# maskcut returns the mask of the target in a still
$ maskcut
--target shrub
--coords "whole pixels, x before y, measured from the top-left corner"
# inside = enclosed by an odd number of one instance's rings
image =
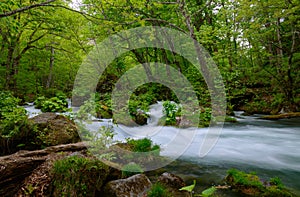
[[[41,111],[44,112],[63,112],[67,111],[68,104],[66,99],[61,97],[53,97],[48,100],[43,101],[42,104]]]
[[[0,122],[0,134],[3,136],[11,138],[11,137],[15,137],[20,133],[20,129],[27,124],[28,124],[28,120],[26,110],[22,108],[14,108],[13,111],[4,113],[2,114],[2,118],[3,118]]]
[[[21,100],[13,96],[10,92],[2,91],[0,93],[0,119],[3,119],[6,113],[10,113],[11,112],[16,108],[19,102]]]
[[[72,156],[64,159],[56,161],[53,166],[52,171],[51,195],[54,196],[96,196],[96,192],[99,192],[101,188],[109,173],[109,168],[98,160],[90,158],[86,158],[77,156]]]
[[[0,155],[10,154],[17,151],[22,147],[28,149],[33,146],[32,143],[34,140],[36,129],[33,125],[28,119],[27,114],[25,109],[17,106],[19,99],[14,97],[11,93],[7,92],[0,92],[0,142],[1,150]]]
[[[147,196],[150,197],[169,197],[171,196],[168,191],[164,186],[159,183],[154,183],[156,184],[152,185],[151,189],[147,192]]]
[[[138,140],[131,139],[127,139],[127,142],[131,147],[134,152],[145,152],[154,151],[158,151],[159,154],[160,149],[159,145],[153,145],[153,143],[151,139],[147,138],[142,138],[144,139],[136,139]]]
[[[40,96],[39,98],[38,96],[34,102],[35,108],[37,109],[41,109],[42,107],[43,102],[47,99],[43,96]]]
[[[143,173],[143,170],[141,166],[135,163],[130,163],[125,165],[124,165],[121,170],[122,170],[122,177],[124,177],[124,178],[132,176],[136,174]]]
[[[112,160],[114,158],[114,154],[112,153],[103,153],[104,150],[107,150],[110,145],[112,145],[114,136],[115,134],[112,126],[106,127],[107,126],[103,126],[98,129],[98,130],[94,132],[90,132],[88,131],[84,137],[83,135],[84,133],[81,134],[82,138],[83,139],[87,141],[89,146],[90,146],[89,150],[95,155],[100,159]],[[86,132],[84,129],[83,132]]]
[[[176,124],[176,116],[178,112],[180,109],[179,105],[174,102],[170,101],[165,101],[163,104],[163,111],[166,117],[165,124],[168,125],[172,125]]]

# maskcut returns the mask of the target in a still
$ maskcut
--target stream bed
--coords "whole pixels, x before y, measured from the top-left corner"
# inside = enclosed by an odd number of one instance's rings
[[[91,130],[96,130],[101,126],[113,126],[116,134],[114,139],[122,141],[129,137],[136,138],[150,137],[154,143],[161,145],[162,149],[161,155],[172,158],[176,156],[176,160],[164,167],[169,171],[180,176],[190,184],[194,178],[200,186],[196,187],[196,192],[201,190],[205,187],[220,183],[226,175],[226,171],[231,168],[235,168],[249,172],[255,171],[263,180],[268,180],[273,177],[279,177],[286,186],[290,188],[300,197],[300,118],[288,119],[273,121],[259,119],[260,115],[248,116],[243,116],[241,112],[235,112],[238,123],[225,123],[221,134],[216,144],[208,154],[204,157],[199,157],[199,150],[208,128],[198,128],[193,140],[185,151],[178,157],[176,149],[172,150],[163,148],[177,136],[189,129],[181,129],[173,127],[167,127],[157,126],[158,119],[162,116],[162,103],[158,103],[151,106],[150,111],[150,117],[147,125],[136,127],[126,127],[121,125],[115,126],[111,120],[96,120],[86,126]],[[40,112],[30,105],[25,107],[31,117]]]

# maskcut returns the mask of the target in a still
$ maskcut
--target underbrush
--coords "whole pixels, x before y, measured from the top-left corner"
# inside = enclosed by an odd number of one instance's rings
[[[96,159],[88,158],[77,156],[71,156],[64,159],[56,161],[53,166],[52,173],[52,182],[50,187],[51,192],[51,196],[97,196],[97,193],[100,191],[103,184],[109,174],[109,168],[103,163]]]

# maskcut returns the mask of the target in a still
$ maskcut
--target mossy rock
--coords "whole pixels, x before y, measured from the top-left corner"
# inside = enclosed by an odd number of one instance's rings
[[[62,115],[58,115],[54,113],[44,113],[30,119],[33,123],[33,124],[37,126],[38,131],[37,136],[38,134],[37,139],[41,141],[41,145],[46,146],[51,146],[55,145],[73,143],[78,142],[80,141],[80,137],[79,137],[77,128],[74,122],[66,117]]]
[[[237,119],[233,117],[229,116],[226,116],[225,118],[225,122],[236,123],[237,121]]]
[[[141,125],[145,125],[147,124],[147,120],[149,116],[145,113],[135,113],[135,114],[128,115],[130,114],[120,115],[118,114],[113,117],[115,123],[120,124],[131,127]]]
[[[109,109],[110,108],[104,105],[101,105],[97,110],[96,115],[97,113],[97,118],[106,119],[111,119],[112,117],[112,111]]]
[[[278,196],[285,197],[291,197],[296,196],[289,191],[288,191],[281,182],[279,178],[276,178],[278,177],[271,179],[268,183],[267,181],[263,182],[261,180],[258,176],[253,173],[247,173],[234,169],[228,170],[228,174],[225,180],[228,185],[230,185],[233,190],[240,192],[249,196],[261,196],[265,197],[269,196],[280,197]],[[276,182],[272,181],[276,179],[277,180]]]

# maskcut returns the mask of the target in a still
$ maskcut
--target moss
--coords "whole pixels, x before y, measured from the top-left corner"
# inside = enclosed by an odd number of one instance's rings
[[[122,177],[125,178],[132,176],[136,174],[139,174],[144,172],[141,166],[137,164],[133,163],[129,163],[129,164],[123,166],[122,169]]]
[[[293,118],[300,117],[300,112],[293,112],[289,113],[274,115],[270,115],[261,117],[261,119],[270,120],[276,120],[289,118]]]
[[[51,196],[95,196],[96,193],[100,191],[101,188],[109,173],[109,167],[104,164],[98,160],[92,158],[88,158],[76,156],[72,156],[61,160],[56,161],[53,166],[52,173]]]
[[[168,197],[172,196],[170,195],[168,190],[162,185],[159,183],[154,183],[156,184],[152,185],[151,189],[147,192],[147,196],[150,197]]]
[[[237,119],[233,117],[229,116],[226,116],[225,118],[225,122],[227,122],[236,123],[237,121]]]
[[[233,189],[245,194],[252,196],[271,196],[278,197],[276,196],[290,197],[294,196],[293,194],[289,192],[281,182],[281,181],[278,177],[272,178],[271,178],[269,182],[265,182],[263,183],[258,176],[253,173],[247,173],[240,171],[236,169],[230,169],[226,178],[225,179],[226,181]]]

